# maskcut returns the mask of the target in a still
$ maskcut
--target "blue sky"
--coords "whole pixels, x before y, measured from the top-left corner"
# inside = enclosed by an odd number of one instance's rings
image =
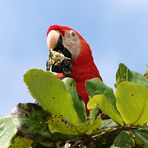
[[[113,87],[115,82],[115,74],[119,63],[124,63],[133,70],[142,73],[144,73],[147,69],[144,64],[148,64],[148,1],[146,0],[90,0],[92,1],[80,0],[71,1],[69,0],[56,0],[52,1],[46,0],[42,1],[28,0],[21,1],[15,0],[0,0],[0,69],[1,67],[0,76],[0,115],[8,114],[15,105],[20,102],[34,102],[23,81],[23,75],[28,69],[34,68],[45,69],[45,64],[48,56],[48,52],[46,42],[46,31],[50,25],[55,24],[65,25],[71,27],[80,32],[82,36],[86,39],[91,47],[94,57],[95,62],[106,84]]]

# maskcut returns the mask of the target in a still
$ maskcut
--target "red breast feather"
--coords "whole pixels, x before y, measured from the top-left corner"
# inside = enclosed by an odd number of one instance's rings
[[[72,64],[72,75],[71,73],[72,78],[76,81],[76,85],[78,93],[82,98],[84,101],[86,105],[88,101],[88,95],[86,90],[85,87],[86,80],[90,80],[89,79],[98,77],[99,78],[102,80],[102,79],[96,66],[93,60],[92,54],[89,46],[85,40],[81,37],[80,36],[81,43],[80,41],[81,45],[80,50],[81,50],[80,53],[79,57],[78,57],[75,59],[73,59]]]

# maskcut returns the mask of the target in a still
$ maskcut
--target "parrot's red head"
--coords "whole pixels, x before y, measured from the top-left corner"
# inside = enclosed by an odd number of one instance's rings
[[[65,26],[53,25],[48,29],[47,34],[47,43],[49,51],[52,49],[56,51],[58,51],[62,52],[65,56],[70,58],[71,60],[72,67],[71,76],[76,82],[78,92],[81,97],[84,98],[85,104],[88,100],[88,97],[86,92],[85,89],[85,84],[86,80],[93,78],[98,77],[101,79],[99,72],[94,63],[91,51],[89,46],[85,39],[80,35],[80,33],[70,28]]]
[[[84,61],[83,56],[85,59],[85,54],[88,57],[89,54],[91,54],[90,48],[89,46],[83,37],[76,31],[66,26],[53,25],[51,26],[50,26],[47,32],[47,41],[48,49],[54,49],[57,44],[59,39],[61,38],[62,39],[61,43],[62,41],[63,46],[67,48],[71,54],[72,61],[77,59],[77,60],[82,58]]]

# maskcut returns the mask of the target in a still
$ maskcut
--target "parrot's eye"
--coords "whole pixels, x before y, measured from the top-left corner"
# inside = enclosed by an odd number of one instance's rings
[[[73,32],[71,33],[74,38],[75,34],[75,33]]]
[[[75,37],[76,35],[74,31],[70,31],[69,33],[70,37]]]

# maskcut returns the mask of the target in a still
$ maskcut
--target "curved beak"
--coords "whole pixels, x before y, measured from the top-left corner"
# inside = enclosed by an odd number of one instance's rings
[[[58,42],[60,34],[56,31],[55,30],[51,30],[48,34],[47,39],[47,45],[49,50],[50,52],[50,50],[55,48]]]

